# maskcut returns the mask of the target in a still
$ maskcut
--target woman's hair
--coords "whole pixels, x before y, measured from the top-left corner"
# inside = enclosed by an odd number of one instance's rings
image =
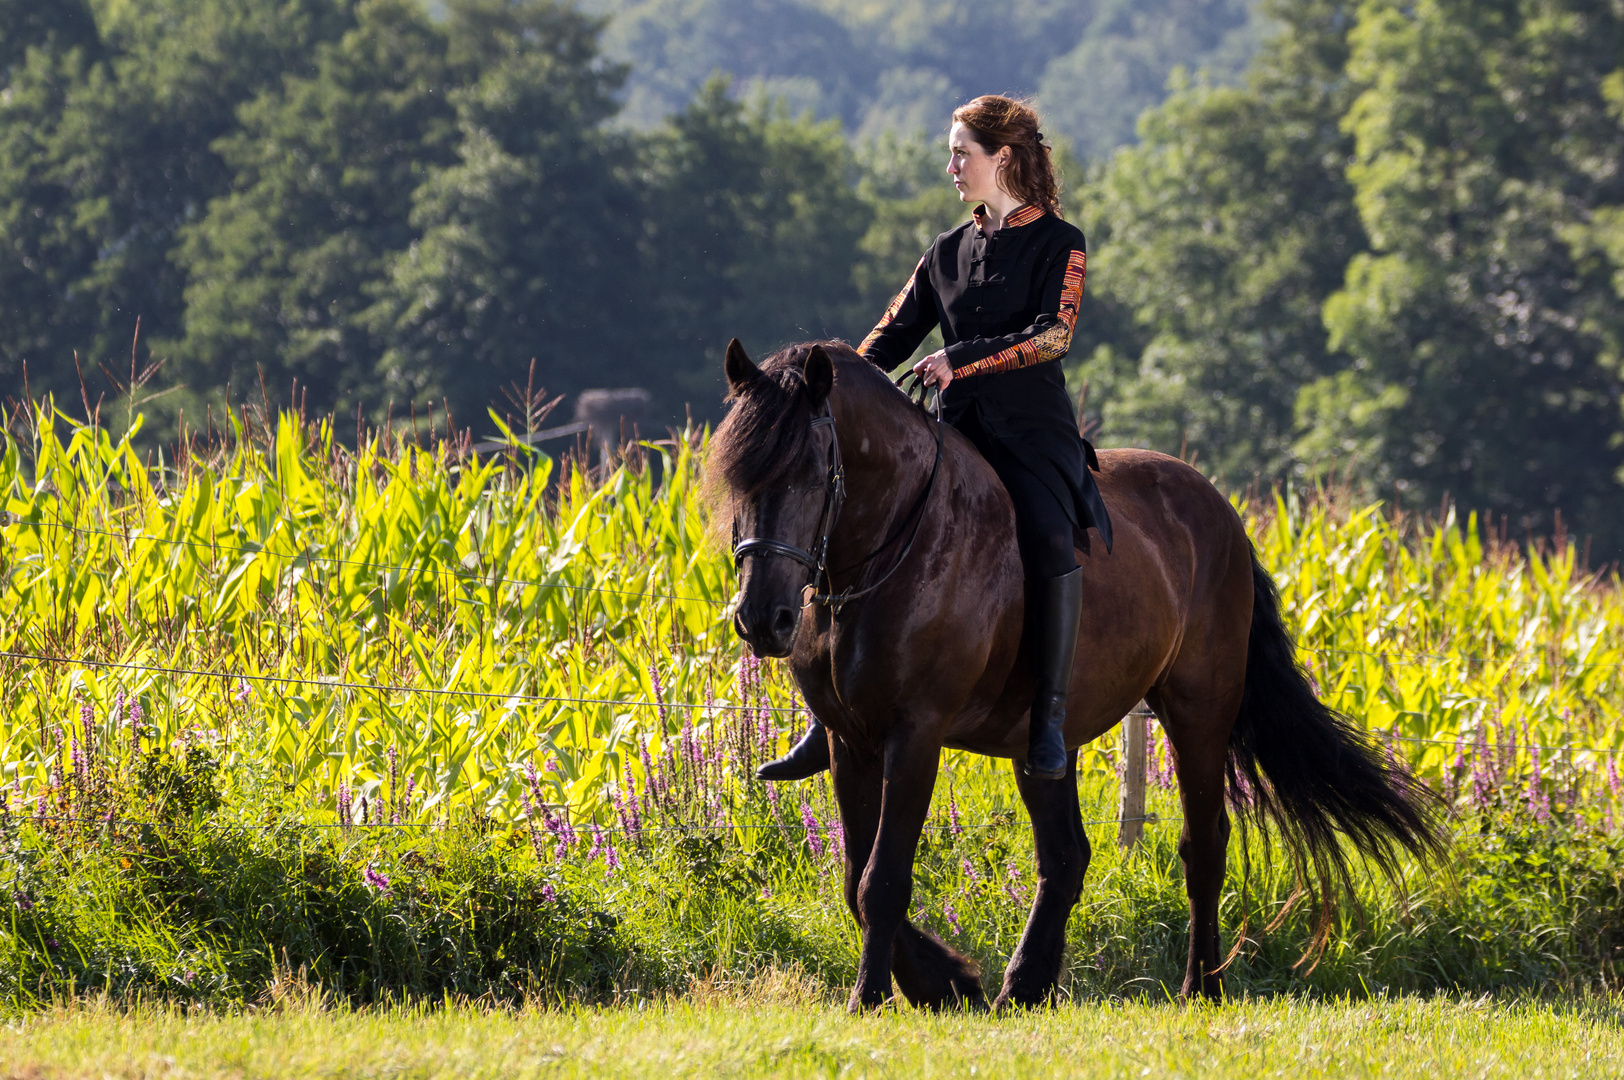
[[[1050,159],[1050,148],[1043,144],[1038,114],[1027,102],[998,95],[982,95],[953,110],[952,121],[964,124],[984,150],[993,155],[1004,145],[1011,149],[1011,160],[1002,171],[1000,182],[1007,191],[1023,202],[1060,215],[1059,185]]]

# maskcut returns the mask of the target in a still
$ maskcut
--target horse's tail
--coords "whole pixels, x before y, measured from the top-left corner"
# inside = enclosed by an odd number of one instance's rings
[[[1273,823],[1301,876],[1310,869],[1321,888],[1322,912],[1319,939],[1329,930],[1331,886],[1351,887],[1347,853],[1335,834],[1345,834],[1354,848],[1390,878],[1396,878],[1399,848],[1427,862],[1443,854],[1445,844],[1435,821],[1438,797],[1381,749],[1352,720],[1323,704],[1296,658],[1294,644],[1281,618],[1278,591],[1252,550],[1254,601],[1242,703],[1230,742],[1227,766],[1230,802],[1244,822]]]

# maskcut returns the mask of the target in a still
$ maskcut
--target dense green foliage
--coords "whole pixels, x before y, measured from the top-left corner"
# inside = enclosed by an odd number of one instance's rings
[[[823,986],[842,986],[854,971],[855,937],[838,885],[838,829],[826,780],[783,788],[753,782],[752,767],[798,733],[806,715],[782,666],[742,658],[727,614],[730,560],[709,537],[696,444],[664,443],[661,486],[635,460],[598,482],[572,468],[549,493],[549,462],[515,453],[484,460],[373,437],[346,451],[330,428],[246,412],[232,416],[230,444],[151,468],[122,440],[41,412],[0,453],[0,899],[0,999],[25,1006],[77,988],[236,1004],[272,994],[301,971],[331,994],[362,1002],[397,993],[581,1000],[624,998],[795,965]],[[1295,968],[1315,920],[1283,857],[1238,841],[1223,905],[1227,931],[1248,930],[1233,988],[1261,992],[1614,987],[1619,936],[1624,591],[1578,572],[1573,549],[1522,552],[1448,516],[1436,522],[1286,497],[1246,509],[1249,530],[1297,625],[1304,659],[1326,699],[1367,725],[1445,798],[1456,842],[1444,875],[1409,866],[1399,888],[1362,876],[1316,968]],[[1152,823],[1137,854],[1114,846],[1117,751],[1110,737],[1083,752],[1084,814],[1097,849],[1083,905],[1071,926],[1066,986],[1073,996],[1157,995],[1181,973],[1186,906],[1177,854],[1174,765],[1160,736],[1152,742]],[[1030,837],[1006,765],[949,752],[919,862],[913,916],[997,973],[1014,947],[1033,885]]]
[[[1105,442],[1193,448],[1212,471],[1236,486],[1260,476],[1332,471],[1424,506],[1450,495],[1468,506],[1508,516],[1514,530],[1553,531],[1558,510],[1610,559],[1624,552],[1624,371],[1620,370],[1624,186],[1624,21],[1615,5],[1581,0],[1401,4],[1292,0],[1269,8],[1285,29],[1264,47],[1242,88],[1188,87],[1141,120],[1142,145],[1121,151],[1099,177],[1087,212],[1101,253],[1090,279],[1098,300],[1129,328],[1079,363],[1102,416]]]
[[[762,350],[796,338],[860,333],[874,301],[858,292],[852,269],[874,210],[856,191],[857,158],[836,130],[763,101],[745,107],[715,81],[656,130],[633,136],[608,127],[624,71],[599,56],[599,22],[546,0],[456,0],[435,20],[418,0],[141,0],[93,5],[96,18],[44,20],[19,4],[0,10],[0,47],[15,56],[0,92],[0,395],[53,391],[66,401],[105,393],[164,394],[146,410],[170,436],[183,410],[194,419],[248,395],[375,417],[449,403],[454,416],[470,423],[537,359],[546,388],[563,394],[596,385],[647,385],[668,417],[716,407],[719,351],[735,333]]]
[[[720,410],[719,351],[736,334],[757,354],[794,339],[862,336],[933,236],[965,213],[943,180],[934,138],[950,104],[980,90],[1035,88],[1061,146],[1069,210],[1092,242],[1089,289],[1068,364],[1103,443],[1186,452],[1226,485],[1337,474],[1371,494],[1432,507],[1448,496],[1523,533],[1588,536],[1597,562],[1624,555],[1624,54],[1624,17],[1601,0],[1498,0],[1494,3],[1297,0],[1068,4],[1029,0],[1004,8],[912,0],[605,0],[586,11],[548,0],[79,0],[58,5],[0,3],[0,397],[127,398],[126,419],[148,398],[149,434],[165,440],[250,396],[373,420],[447,410],[468,428],[531,370],[551,393],[640,384],[654,392],[656,424]],[[1216,75],[1175,75],[1171,97],[1140,116],[1138,144],[1124,147],[1126,118],[1159,101],[1174,59]]]

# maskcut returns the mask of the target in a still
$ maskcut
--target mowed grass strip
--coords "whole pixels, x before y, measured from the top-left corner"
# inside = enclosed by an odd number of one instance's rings
[[[0,1035],[0,1073],[14,1077],[407,1077],[830,1076],[1367,1077],[1592,1077],[1624,1074],[1624,1042],[1617,999],[1552,1002],[1405,998],[1357,1002],[1274,998],[1213,1007],[1155,1003],[1090,1003],[1007,1017],[935,1015],[905,1009],[852,1019],[831,1001],[700,993],[683,1000],[632,1007],[499,1011],[465,1007],[346,1010],[305,1004],[237,1015],[77,1006],[15,1020]]]

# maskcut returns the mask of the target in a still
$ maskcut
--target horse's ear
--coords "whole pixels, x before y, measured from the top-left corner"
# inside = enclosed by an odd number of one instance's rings
[[[804,363],[803,371],[806,387],[814,405],[821,404],[827,397],[832,387],[834,375],[832,362],[821,346],[813,345]]]
[[[732,338],[727,346],[725,361],[725,372],[732,391],[738,394],[762,376],[761,370],[748,356],[737,338]]]

